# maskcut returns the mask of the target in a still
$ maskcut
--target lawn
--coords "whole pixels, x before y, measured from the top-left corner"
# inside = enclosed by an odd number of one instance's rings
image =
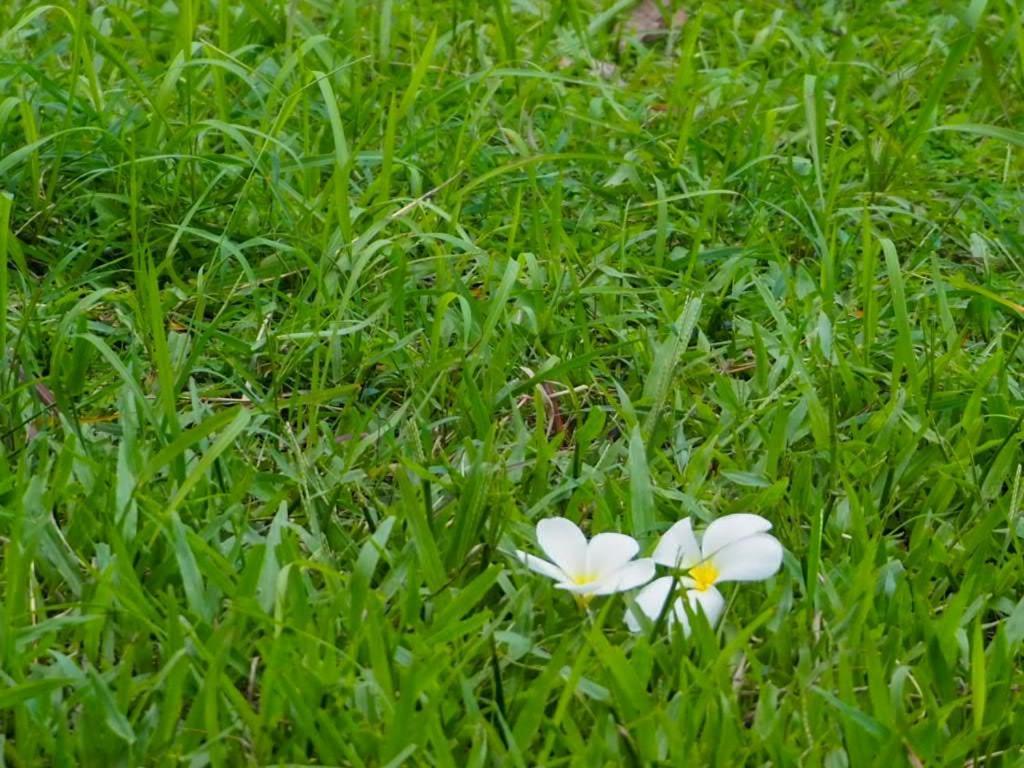
[[[661,15],[628,0],[5,0],[0,16],[0,765],[5,766],[687,766],[1011,766],[1024,764],[1024,136],[1024,2],[1017,0],[664,1]],[[540,556],[536,523],[565,516],[587,534],[626,532],[648,556],[668,527],[687,517],[697,530],[739,511],[763,516],[785,551],[777,574],[757,583],[724,583],[721,620],[692,611],[689,633],[667,613],[628,628],[636,589],[580,600],[517,560],[516,549]]]

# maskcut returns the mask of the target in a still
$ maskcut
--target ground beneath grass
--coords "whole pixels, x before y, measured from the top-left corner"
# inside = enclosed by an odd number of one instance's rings
[[[0,766],[212,766],[306,764],[349,766],[983,766],[1024,762],[1024,542],[1024,218],[1024,5],[1018,0],[927,2],[664,2],[661,11],[626,0],[176,0],[9,0],[0,13]],[[536,552],[535,522],[564,515],[590,532],[627,531],[650,553],[659,534],[685,515],[699,524],[742,510],[766,516],[786,551],[781,573],[763,584],[725,585],[726,613],[716,628],[697,621],[692,635],[625,629],[630,593],[594,600],[589,612],[510,556],[516,548]]]

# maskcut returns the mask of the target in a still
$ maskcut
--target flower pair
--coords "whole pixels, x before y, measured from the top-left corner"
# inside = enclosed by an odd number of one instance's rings
[[[783,553],[781,544],[769,532],[772,524],[763,517],[752,514],[731,514],[713,521],[698,541],[688,517],[678,522],[663,535],[650,558],[633,559],[641,548],[634,538],[620,533],[599,533],[588,542],[579,527],[565,518],[552,518],[540,521],[537,526],[537,540],[550,562],[517,550],[517,557],[530,569],[555,580],[558,588],[573,592],[584,605],[596,596],[625,591],[646,585],[636,596],[633,607],[626,615],[626,623],[633,632],[640,631],[642,624],[636,610],[654,622],[661,616],[672,597],[676,582],[685,589],[685,595],[675,598],[666,616],[668,624],[678,623],[688,634],[690,614],[701,610],[713,626],[720,617],[725,607],[724,598],[715,585],[731,581],[754,581],[769,578],[780,569]],[[686,573],[654,579],[657,564]]]

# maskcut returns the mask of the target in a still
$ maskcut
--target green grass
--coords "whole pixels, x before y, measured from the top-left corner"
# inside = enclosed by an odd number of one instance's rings
[[[372,766],[992,766],[1024,763],[1024,519],[1024,224],[1024,5],[1021,1],[691,2],[683,31],[643,45],[623,30],[628,4],[601,0],[177,0],[9,0],[0,6],[0,766],[173,766],[305,764]],[[730,587],[726,617],[714,632],[632,637],[621,622],[628,596],[599,600],[592,615],[508,557],[514,547],[531,549],[537,519],[565,514],[590,531],[627,530],[651,548],[659,532],[686,514],[705,521],[736,510],[765,514],[788,551],[782,572],[768,583]]]

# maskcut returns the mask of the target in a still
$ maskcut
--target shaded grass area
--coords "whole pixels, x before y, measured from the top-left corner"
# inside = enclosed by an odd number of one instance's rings
[[[1024,266],[1024,8],[1018,0],[963,3],[694,3],[685,26],[643,42],[623,25],[629,3],[389,0],[14,2],[0,8],[0,575],[0,762],[9,765],[721,765],[1011,765],[1020,760],[1024,561],[1022,509]],[[725,621],[690,637],[630,636],[621,621],[629,596],[603,600],[590,615],[507,557],[513,547],[531,548],[535,520],[565,514],[591,531],[626,530],[650,547],[659,533],[685,514],[706,521],[737,510],[766,515],[789,552],[772,582],[728,590]]]

